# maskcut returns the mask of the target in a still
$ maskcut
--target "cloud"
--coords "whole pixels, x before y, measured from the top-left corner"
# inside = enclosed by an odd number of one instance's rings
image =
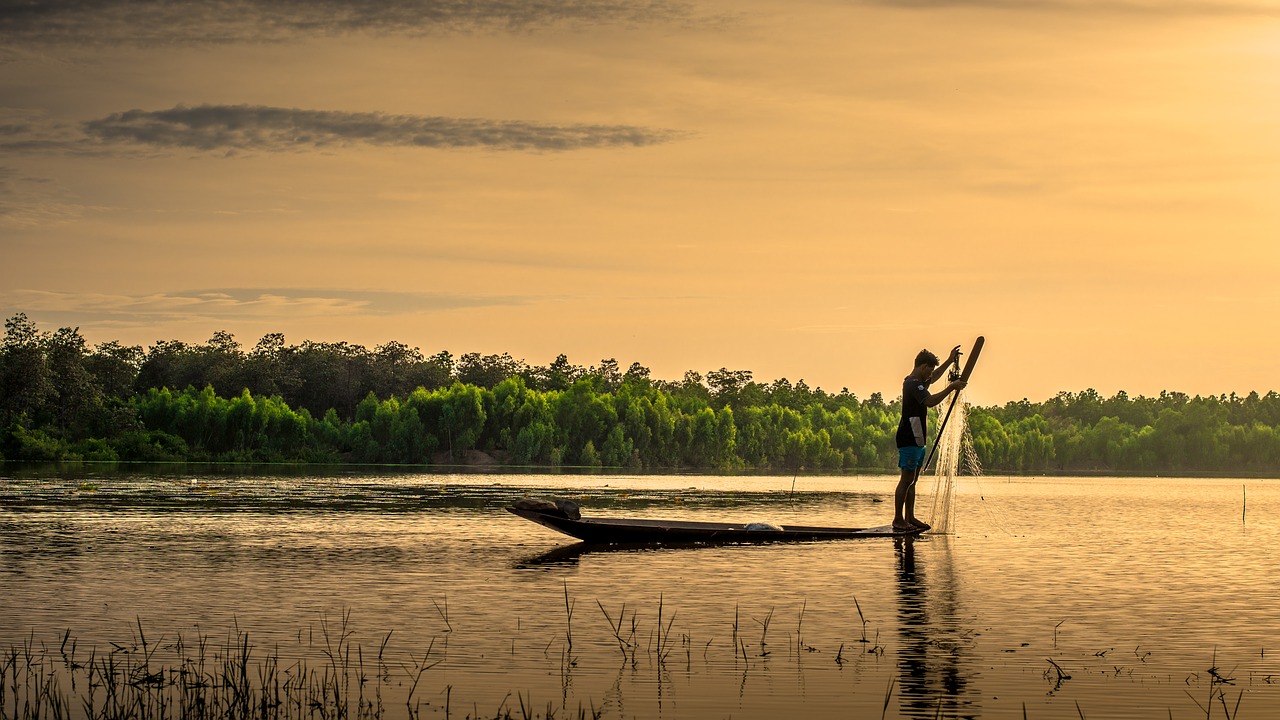
[[[606,147],[645,146],[671,141],[680,135],[672,131],[634,126],[577,124],[555,125],[517,121],[313,110],[243,105],[206,105],[155,111],[130,110],[87,122],[83,126],[85,133],[98,142],[113,144],[139,144],[165,148],[190,148],[208,151],[281,151],[345,146],[354,144],[433,148],[460,148],[479,147],[498,150],[559,151]]]
[[[363,291],[298,288],[232,288],[153,293],[139,295],[100,293],[63,292],[28,289],[18,289],[0,294],[0,307],[10,308],[5,313],[24,312],[43,322],[95,323],[122,326],[133,326],[174,321],[230,322],[250,320],[270,321],[280,318],[329,318],[333,319],[432,313],[471,308],[520,306],[530,304],[534,299],[516,296],[494,296],[412,292]]]
[[[337,35],[353,33],[418,35],[433,33],[482,30],[525,30],[554,25],[637,24],[688,20],[692,16],[688,3],[679,0],[359,0],[51,0],[0,3],[0,37],[33,42],[154,45],[286,40],[301,35]]]
[[[101,152],[85,135],[77,124],[70,124],[52,118],[47,111],[25,108],[0,106],[0,151],[33,154],[95,154]]]
[[[242,105],[204,105],[153,111],[135,109],[73,125],[26,113],[15,114],[0,107],[0,151],[18,154],[102,156],[143,155],[183,148],[233,155],[239,152],[274,152],[340,148],[355,145],[444,149],[477,148],[504,151],[565,151],[598,148],[641,147],[674,141],[685,137],[684,132],[627,125],[534,123],[525,121],[319,110]]]

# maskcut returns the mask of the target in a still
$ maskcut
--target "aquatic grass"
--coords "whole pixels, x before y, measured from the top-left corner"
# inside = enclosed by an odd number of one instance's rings
[[[443,606],[433,598],[431,600],[437,612],[443,620],[447,628],[446,632],[452,632],[453,628],[449,619],[447,595],[442,598]]]
[[[879,631],[877,630],[874,641],[870,648],[867,649],[867,654],[882,655],[886,652],[887,648],[883,645],[879,643]]]
[[[494,715],[494,720],[535,720],[540,717],[546,720],[556,720],[557,710],[549,700],[541,717],[535,712],[532,700],[533,694],[530,690],[527,705],[523,693],[517,692],[517,699],[520,706],[520,717],[516,719],[505,705],[510,696],[509,692],[500,707],[498,713]],[[604,715],[604,710],[595,708],[594,702],[590,702],[587,708],[582,707],[580,702],[577,708],[576,720],[598,720]],[[575,716],[566,714],[566,718],[571,718]],[[477,714],[470,717],[477,718],[481,717]]]
[[[739,633],[740,621],[739,622],[740,610],[739,605],[735,603],[734,613],[734,617],[732,625],[731,643],[735,652],[735,659],[736,661],[738,649],[741,645],[739,637]],[[746,660],[746,654],[744,648],[742,654],[743,659]]]
[[[896,677],[891,677],[887,688],[885,694],[883,701],[881,717],[882,720],[885,718],[890,702],[891,702],[896,682]]]
[[[386,651],[392,632],[381,636],[376,654],[367,661],[362,647],[354,643],[349,611],[334,623],[322,618],[318,634],[298,632],[321,661],[313,664],[302,658],[286,666],[277,648],[262,650],[240,628],[233,628],[220,643],[202,633],[193,640],[178,633],[171,642],[147,635],[140,621],[129,643],[109,643],[111,650],[82,653],[68,629],[56,649],[49,649],[30,636],[0,655],[0,720],[62,720],[66,719],[119,720],[146,718],[153,720],[375,720],[392,715],[383,702],[383,692],[394,683]],[[527,718],[599,720],[605,712],[592,701],[572,707],[535,709],[531,694],[517,693],[518,709],[509,704],[510,692],[489,716],[474,707],[470,718],[492,717],[496,720]],[[403,714],[412,720],[421,719],[425,703],[418,691],[424,675],[443,660],[433,660],[434,638],[425,653],[401,665],[407,687]],[[451,718],[453,685],[444,688],[443,717]]]
[[[766,649],[767,644],[766,639],[770,623],[774,613],[774,608],[771,608],[763,620],[752,618],[752,620],[761,626],[760,651],[759,657],[766,657],[772,652]]]
[[[670,632],[675,620],[675,613],[672,613],[664,629],[663,620],[664,603],[662,594],[659,595],[657,618],[657,661],[660,665],[665,664],[667,658],[671,651],[670,642]]]
[[[856,596],[853,598],[861,625],[861,637],[859,641],[864,644],[869,643],[866,632],[866,628],[869,622],[865,617],[863,613],[859,602]]]
[[[249,634],[234,627],[220,643],[212,643],[208,635],[198,634],[193,643],[180,633],[170,642],[148,636],[140,620],[128,644],[110,643],[110,651],[90,650],[83,655],[67,630],[56,652],[37,646],[31,638],[0,656],[0,719],[55,719],[78,717],[106,720],[130,718],[240,719],[287,720],[317,717],[369,719],[384,717],[383,691],[392,680],[385,654],[390,632],[380,642],[372,667],[366,666],[363,648],[353,644],[349,612],[344,612],[338,625],[322,618],[320,638],[308,633],[310,645],[322,660],[317,665],[301,659],[285,666],[277,647],[267,652],[252,644]],[[425,662],[431,651],[409,676],[412,683],[407,704],[410,717],[417,716],[412,704],[418,681],[432,665]],[[61,685],[65,681],[71,685],[69,694]]]
[[[1056,678],[1054,681],[1054,690],[1059,689],[1064,681],[1069,680],[1073,677],[1068,673],[1056,662],[1051,658],[1045,658],[1050,665],[1052,671],[1056,673]],[[1047,680],[1051,670],[1045,670],[1045,676]]]
[[[630,632],[627,637],[623,638],[623,625],[626,614],[626,603],[622,604],[616,622],[612,617],[598,598],[597,605],[606,619],[613,637],[625,661],[630,656],[634,662],[635,644],[635,635],[637,622],[635,612],[632,613]]]
[[[1190,692],[1183,690],[1187,695],[1205,714],[1206,719],[1211,718],[1215,700],[1221,704],[1224,716],[1228,720],[1232,720],[1238,716],[1240,706],[1244,693],[1243,689],[1238,692],[1233,708],[1227,704],[1228,700],[1227,695],[1222,686],[1236,684],[1231,671],[1225,675],[1217,668],[1216,648],[1215,646],[1210,668],[1206,671],[1210,678],[1208,697],[1203,705]]]
[[[127,639],[95,648],[76,641],[70,630],[58,633],[47,648],[32,635],[0,656],[0,719],[123,718],[252,718],[264,720],[369,720],[387,717],[452,717],[457,686],[441,682],[429,691],[432,669],[451,659],[439,652],[442,644],[462,642],[457,634],[430,639],[426,646],[394,657],[391,632],[376,635],[373,646],[360,646],[349,610],[297,632],[302,659],[291,648],[257,644],[237,625],[224,634],[160,635],[137,619]],[[513,689],[503,698],[501,688],[488,687],[460,718],[598,718],[615,712],[613,702],[600,706],[579,686],[600,681],[596,664],[578,665],[576,653],[591,654],[593,663],[617,650],[624,664],[616,673],[658,690],[658,703],[677,702],[681,685],[672,681],[672,654],[683,648],[689,677],[704,676],[729,658],[722,645],[706,640],[699,668],[692,667],[693,634],[674,624],[686,615],[660,593],[654,617],[623,604],[611,610],[599,599],[594,600],[606,623],[576,617],[576,600],[566,583],[562,584],[564,628],[554,621],[556,600],[551,600],[551,638],[544,652],[547,677],[559,659],[560,700],[544,703],[556,686]],[[933,689],[923,698],[918,687],[880,663],[853,663],[844,650],[857,646],[857,632],[849,627],[833,658],[838,669],[872,673],[888,682],[883,698],[882,718],[894,702],[909,703],[925,716],[950,716],[957,696]],[[742,658],[742,697],[753,677],[769,676],[769,633],[776,606],[764,613],[734,605],[732,658]],[[1231,697],[1245,676],[1219,667],[1215,652],[1210,669],[1186,676],[1186,693],[1207,718],[1242,719],[1242,691]],[[1132,646],[1137,661],[1127,668],[1105,662],[1113,652],[1081,649],[1078,655],[1046,657],[1045,679],[1054,684],[1052,696],[1073,674],[1141,679],[1150,651]],[[806,648],[805,623],[810,617],[805,600],[796,609],[796,657]],[[748,650],[739,620],[745,615],[760,629],[759,644]],[[876,631],[874,642],[868,638],[863,653],[886,654],[895,650],[892,640],[883,646]],[[860,699],[862,714],[874,717],[874,696]],[[648,630],[647,653],[638,653],[637,636]],[[857,603],[865,638],[872,626]],[[929,646],[946,653],[954,648],[930,641]],[[499,638],[498,668],[507,654]],[[1075,704],[1075,714],[1084,719],[1083,704]],[[560,654],[548,653],[556,644],[563,644]],[[911,647],[897,648],[900,658]],[[1207,695],[1195,688],[1209,685]]]
[[[418,717],[418,706],[414,702],[415,693],[423,675],[442,661],[429,662],[431,653],[434,648],[434,639],[432,639],[420,662],[411,656],[413,667],[403,666],[407,677],[412,679],[405,702],[410,718]],[[446,686],[446,715],[447,717],[452,686]],[[389,640],[390,633],[386,636]]]
[[[807,606],[807,598],[802,600],[802,604],[798,612],[796,632],[796,642],[795,646],[797,659],[803,650],[812,653],[818,651],[817,648],[810,646],[803,642],[803,634],[802,630],[804,617]]]
[[[571,652],[573,647],[572,626],[572,621],[573,611],[577,601],[571,601],[566,580],[563,584],[566,621],[566,646],[568,651]]]

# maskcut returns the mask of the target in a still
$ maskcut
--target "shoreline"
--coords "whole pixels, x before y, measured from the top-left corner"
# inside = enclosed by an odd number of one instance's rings
[[[478,460],[429,464],[201,461],[103,461],[79,460],[44,463],[0,461],[0,473],[29,477],[61,475],[78,469],[111,470],[124,474],[145,471],[158,471],[179,474],[195,471],[229,475],[286,474],[295,476],[322,473],[363,474],[395,469],[425,475],[442,475],[455,474],[480,475],[655,476],[794,477],[872,477],[897,478],[897,472],[882,468],[869,468],[846,471],[816,470],[768,470],[701,468],[637,468],[564,465],[506,465],[487,456]],[[1098,478],[1219,479],[1264,480],[1280,479],[1280,469],[1272,473],[1260,472],[1188,470],[1171,472],[1132,471],[1101,469],[1079,469],[1030,473],[994,471],[977,475],[965,473],[956,477],[1003,478]]]

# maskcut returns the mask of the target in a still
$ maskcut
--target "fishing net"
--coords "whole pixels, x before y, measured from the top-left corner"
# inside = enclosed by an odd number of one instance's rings
[[[967,429],[967,413],[968,405],[963,389],[957,396],[941,434],[937,440],[931,523],[933,533],[947,534],[954,532],[954,506],[957,478],[962,474],[980,475],[981,469]]]

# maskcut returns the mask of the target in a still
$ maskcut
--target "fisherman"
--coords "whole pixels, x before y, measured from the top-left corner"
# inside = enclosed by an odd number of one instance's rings
[[[961,380],[952,381],[940,392],[931,395],[929,387],[943,376],[948,366],[958,363],[961,346],[955,346],[946,363],[940,364],[937,356],[927,350],[921,350],[916,356],[914,370],[904,380],[902,394],[902,415],[896,436],[901,474],[895,493],[895,514],[892,527],[897,531],[921,531],[930,529],[930,525],[915,517],[916,482],[926,460],[926,439],[927,409],[940,404],[951,392],[957,392],[966,386],[966,382]]]

